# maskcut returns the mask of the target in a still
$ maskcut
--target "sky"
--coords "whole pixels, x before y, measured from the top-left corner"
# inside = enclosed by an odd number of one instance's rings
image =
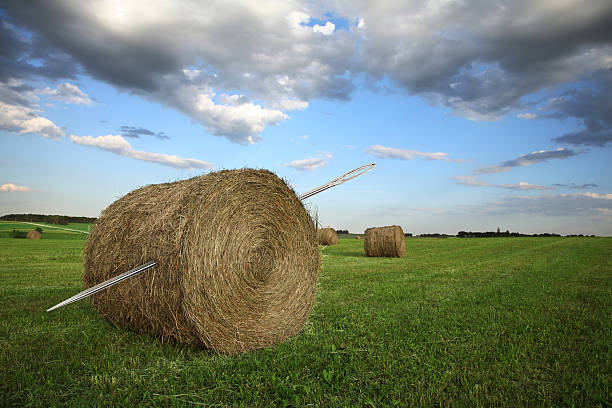
[[[612,24],[612,3],[608,0],[571,0],[291,1],[43,1],[3,0],[0,11],[0,214],[37,213],[95,217],[114,200],[141,186],[184,179],[219,170],[248,167],[269,169],[284,179],[300,194],[369,162],[377,166],[365,175],[304,201],[321,225],[360,233],[371,226],[398,225],[407,233],[509,230],[514,232],[612,235]]]

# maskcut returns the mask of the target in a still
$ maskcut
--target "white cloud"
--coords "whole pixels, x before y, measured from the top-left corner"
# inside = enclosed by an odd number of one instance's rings
[[[335,24],[334,24],[329,21],[328,20],[324,26],[318,25],[314,25],[313,27],[313,31],[325,35],[330,35],[334,32],[335,28]]]
[[[39,115],[38,97],[33,92],[31,88],[19,80],[14,79],[10,79],[5,82],[0,82],[0,129],[19,134],[35,134],[47,138],[57,139],[65,135],[63,131],[50,120]]]
[[[213,169],[213,164],[196,159],[179,157],[179,156],[135,150],[128,141],[119,135],[110,135],[94,137],[92,136],[80,136],[70,135],[70,140],[77,144],[93,147],[122,156],[134,159],[156,163],[171,167],[185,169]]]
[[[535,114],[530,113],[526,112],[528,113],[521,113],[517,114],[517,118],[521,119],[525,119],[529,120],[536,119],[538,116]]]
[[[373,156],[385,159],[414,160],[416,157],[428,160],[434,160],[451,161],[447,153],[435,152],[422,152],[414,150],[403,149],[383,146],[381,145],[374,145],[367,148],[365,152]]]
[[[590,192],[585,192],[583,193],[577,193],[579,194],[588,197],[596,199],[612,200],[612,194],[610,193],[606,194],[602,194]]]
[[[68,83],[64,83],[58,85],[56,89],[52,89],[48,87],[43,90],[42,89],[42,93],[48,96],[52,99],[68,104],[86,105],[88,106],[93,104],[93,102],[88,95],[83,92],[75,85]]]
[[[173,98],[172,104],[178,107],[200,122],[209,133],[218,136],[222,136],[233,142],[243,144],[253,144],[260,139],[259,135],[267,125],[275,125],[287,119],[287,115],[278,110],[265,108],[249,101],[244,97],[237,95],[231,95],[223,94],[218,98],[220,103],[215,102],[215,93],[210,89],[205,89],[192,85],[186,85],[163,91],[167,94],[165,98]]]
[[[284,167],[291,167],[298,170],[303,171],[312,171],[318,168],[325,166],[329,159],[333,158],[332,154],[328,152],[321,152],[319,157],[312,157],[293,161],[289,163],[283,164]]]
[[[1,185],[0,186],[0,192],[23,192],[32,191],[32,189],[28,187],[16,185],[12,183],[6,183]]]
[[[21,134],[36,134],[46,138],[58,139],[64,135],[61,129],[48,119],[37,115],[36,111],[30,108],[24,106],[12,105],[0,102],[0,129]]]
[[[275,104],[275,106],[284,111],[304,110],[305,109],[309,106],[308,102],[294,99],[284,99]]]
[[[544,186],[531,184],[527,182],[520,182],[517,184],[497,184],[491,183],[476,179],[476,176],[454,176],[453,179],[457,180],[458,184],[471,186],[478,187],[490,187],[506,189],[513,190],[522,190],[526,191],[531,190],[553,190],[553,187]]]

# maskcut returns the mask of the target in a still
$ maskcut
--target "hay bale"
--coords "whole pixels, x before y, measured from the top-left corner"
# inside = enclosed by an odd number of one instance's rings
[[[318,241],[320,245],[334,245],[338,243],[338,237],[336,231],[332,228],[322,228],[317,231],[318,237]]]
[[[30,231],[26,234],[26,238],[29,239],[33,240],[37,240],[41,238],[41,234],[39,231],[33,230],[31,231]]]
[[[354,239],[359,240],[362,238],[359,236],[355,236]]]
[[[375,227],[366,229],[364,236],[364,249],[367,256],[378,257],[402,257],[405,253],[405,238],[401,226],[393,225],[395,226]]]
[[[301,201],[286,183],[271,172],[264,170],[241,169],[214,172],[187,180],[143,187],[124,196],[105,209],[93,228],[85,248],[84,286],[90,287],[150,260],[155,260],[160,264],[148,272],[93,295],[93,304],[104,317],[114,324],[187,344],[198,345],[225,353],[241,352],[273,345],[297,333],[303,326],[311,309],[319,263],[319,256],[314,226]]]

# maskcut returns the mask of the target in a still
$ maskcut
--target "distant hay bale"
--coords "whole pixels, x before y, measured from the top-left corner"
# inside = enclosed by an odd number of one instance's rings
[[[93,304],[100,313],[113,324],[187,344],[203,346],[224,353],[242,352],[274,345],[295,334],[303,327],[312,306],[319,263],[319,256],[314,226],[307,211],[292,189],[273,173],[265,170],[242,169],[220,171],[182,181],[142,187],[119,199],[105,209],[93,228],[85,249],[84,286],[90,287],[150,260],[156,260],[159,266],[93,296]]]
[[[359,240],[362,238],[359,236],[355,236],[354,239]]]
[[[37,240],[41,238],[41,233],[38,231],[34,230],[27,232],[26,238],[29,239],[33,240]]]
[[[364,236],[364,249],[367,256],[376,257],[402,257],[405,253],[405,238],[402,230],[400,226],[394,225],[395,226],[375,227],[366,229]]]
[[[338,237],[336,231],[332,228],[323,228],[318,230],[317,235],[318,233],[318,241],[320,245],[334,245],[338,243]]]

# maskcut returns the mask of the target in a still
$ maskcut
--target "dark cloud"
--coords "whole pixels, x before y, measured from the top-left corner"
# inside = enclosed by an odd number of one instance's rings
[[[564,3],[529,1],[508,1],[492,2],[484,0],[438,4],[407,2],[368,2],[364,8],[365,32],[362,49],[363,61],[369,73],[379,78],[387,76],[409,92],[425,95],[430,101],[451,107],[455,113],[477,119],[492,119],[524,105],[523,97],[544,88],[575,80],[582,74],[608,65],[612,35],[612,6],[609,1],[577,2]]]
[[[515,159],[509,160],[497,165],[487,167],[475,170],[474,173],[479,174],[484,174],[504,172],[516,167],[528,166],[537,163],[547,161],[553,159],[566,159],[577,155],[583,153],[582,151],[576,151],[565,148],[558,148],[560,149],[548,151],[546,150],[537,151],[522,155]]]
[[[612,143],[612,127],[608,124],[603,123],[592,119],[584,119],[584,129],[574,132],[569,133],[553,139],[555,142],[560,143],[576,145],[585,145],[590,146],[605,147],[608,143]]]
[[[125,125],[120,128],[121,135],[124,137],[133,138],[139,138],[142,136],[152,136],[161,139],[170,139],[164,132],[154,132],[148,129],[140,127],[128,126]]]
[[[318,98],[349,100],[358,84],[393,84],[409,94],[420,95],[431,103],[449,107],[455,114],[478,120],[492,120],[510,112],[532,106],[525,97],[575,81],[609,65],[612,46],[612,5],[608,0],[558,2],[534,0],[449,2],[339,2],[327,9],[308,1],[290,0],[268,8],[256,3],[235,3],[231,8],[221,1],[200,2],[195,6],[187,2],[159,3],[154,12],[141,12],[148,4],[124,1],[120,7],[104,3],[83,3],[66,0],[4,0],[5,17],[12,22],[3,24],[0,40],[1,58],[0,79],[33,75],[70,78],[80,71],[127,91],[178,110],[200,122],[208,132],[238,143],[254,143],[265,127],[287,120],[286,111],[305,108],[310,100]],[[563,143],[605,145],[609,140],[609,124],[598,115],[575,112],[579,100],[590,97],[576,88],[554,109],[585,121],[590,138],[580,132],[559,137]],[[327,25],[326,13],[345,22],[342,28],[325,34],[308,25],[312,20]],[[593,91],[603,97],[610,94],[610,82],[594,82]],[[240,103],[232,99],[234,95],[251,102]]]
[[[79,65],[67,54],[52,46],[39,35],[25,32],[17,28],[4,17],[0,22],[0,82],[6,82],[12,79],[26,79],[36,77],[42,77],[52,79],[74,79]]]
[[[560,119],[575,118],[582,121],[583,128],[577,131],[569,133],[553,139],[555,142],[576,145],[585,145],[603,147],[612,142],[612,68],[598,71],[578,89],[570,90],[552,99],[545,108],[548,112],[542,116]]]
[[[562,188],[567,188],[585,190],[585,189],[594,188],[598,187],[598,185],[594,183],[590,183],[579,185],[578,185],[574,183],[569,183],[571,184],[552,184],[552,186]]]

